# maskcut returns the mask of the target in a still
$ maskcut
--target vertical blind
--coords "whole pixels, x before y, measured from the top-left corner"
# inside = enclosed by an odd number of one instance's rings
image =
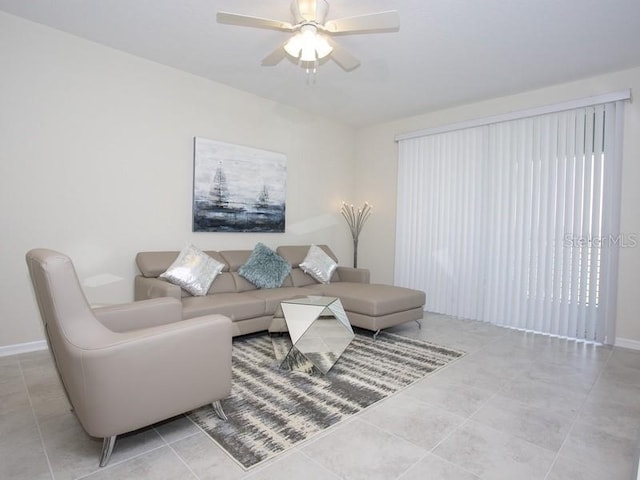
[[[624,240],[619,232],[622,101],[618,101],[429,135],[399,140],[398,203],[396,242],[395,279],[397,284],[423,290],[428,294],[425,310],[507,326],[596,342],[613,342],[618,250]]]

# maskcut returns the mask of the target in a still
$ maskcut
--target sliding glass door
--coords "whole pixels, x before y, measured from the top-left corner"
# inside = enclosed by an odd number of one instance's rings
[[[517,328],[598,342],[613,342],[616,297],[617,251],[626,240],[619,231],[622,102],[613,102],[399,140],[398,204],[395,275],[397,284],[422,289],[427,293],[426,310]]]

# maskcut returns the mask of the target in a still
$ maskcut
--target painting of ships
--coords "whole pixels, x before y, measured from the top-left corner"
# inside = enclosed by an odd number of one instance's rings
[[[270,199],[267,185],[265,184],[262,189],[255,205],[259,208],[268,208]]]
[[[230,213],[242,211],[245,209],[240,205],[234,206],[230,201],[229,192],[226,175],[223,166],[223,162],[219,161],[218,165],[210,185],[208,198],[201,199],[199,203],[200,208],[207,211],[217,211],[223,213]]]
[[[196,138],[195,147],[194,166],[193,232],[283,232],[285,224],[285,197],[286,159],[285,155]]]
[[[228,199],[228,189],[226,180],[226,176],[223,169],[222,161],[220,161],[216,170],[210,189],[211,205],[212,207],[221,209],[228,208],[229,204]]]

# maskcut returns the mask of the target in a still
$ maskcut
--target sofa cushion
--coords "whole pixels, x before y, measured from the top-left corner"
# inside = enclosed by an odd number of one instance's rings
[[[179,253],[178,251],[155,251],[153,252],[139,252],[136,256],[135,260],[139,270],[143,276],[148,278],[157,277],[168,269],[171,264],[175,261]]]
[[[266,304],[265,305],[266,314],[270,315],[274,314],[279,306],[280,302],[294,298],[302,297],[316,294],[313,289],[309,289],[294,287],[280,287],[282,288],[268,289],[263,289],[255,290],[245,293],[248,295],[264,300]]]
[[[220,293],[213,295],[209,295],[201,297],[187,297],[182,299],[183,307],[183,316],[185,319],[214,313],[224,315],[230,318],[234,321],[243,320],[265,315],[265,300],[240,293]]]
[[[139,252],[136,256],[135,260],[139,270],[143,276],[148,278],[157,277],[168,269],[171,264],[176,260],[180,252],[176,251],[149,251],[147,252]],[[205,253],[220,262],[226,264],[222,271],[229,271],[229,268],[224,259],[219,252],[213,251],[205,251]]]
[[[225,293],[232,293],[236,292],[236,284],[232,273],[222,271],[215,279],[208,291],[208,295],[214,294]]]
[[[284,280],[290,273],[291,267],[287,261],[264,244],[258,243],[245,263],[238,270],[238,274],[248,280],[259,288],[277,288],[281,286]]]
[[[293,268],[288,278],[291,282],[293,286],[298,287],[305,287],[309,286],[318,285],[318,281],[309,275],[305,274],[300,268]]]
[[[329,285],[320,285],[314,290],[320,290],[324,296],[332,296],[340,298],[345,310],[371,316],[380,316],[421,307],[425,304],[426,297],[424,292],[397,286],[377,284],[368,284],[345,282],[340,282]]]
[[[277,247],[276,252],[286,260],[294,268],[299,267],[307,255],[311,245],[293,245],[291,246],[281,246]],[[338,259],[327,245],[316,245],[320,248],[337,263]]]
[[[225,250],[219,252],[219,253],[229,267],[229,271],[233,272],[237,272],[240,267],[245,264],[248,259],[252,253],[252,250]]]
[[[217,275],[221,272],[224,267],[223,263],[217,261],[193,245],[188,243],[180,253],[176,259],[160,277],[166,279],[170,282],[179,286],[193,295],[200,296],[206,295],[210,287]]]

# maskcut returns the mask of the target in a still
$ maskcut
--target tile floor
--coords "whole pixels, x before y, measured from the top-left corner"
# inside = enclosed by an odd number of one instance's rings
[[[101,469],[96,465],[102,441],[85,436],[71,412],[46,351],[0,358],[0,478],[16,480],[61,479],[248,479],[302,478],[306,480],[455,479],[635,480],[640,432],[640,352],[616,348],[598,347],[435,315],[426,315],[420,331],[414,323],[395,328],[394,332],[465,350],[469,354],[394,396],[250,472],[245,472],[183,416],[120,438],[108,467]]]

